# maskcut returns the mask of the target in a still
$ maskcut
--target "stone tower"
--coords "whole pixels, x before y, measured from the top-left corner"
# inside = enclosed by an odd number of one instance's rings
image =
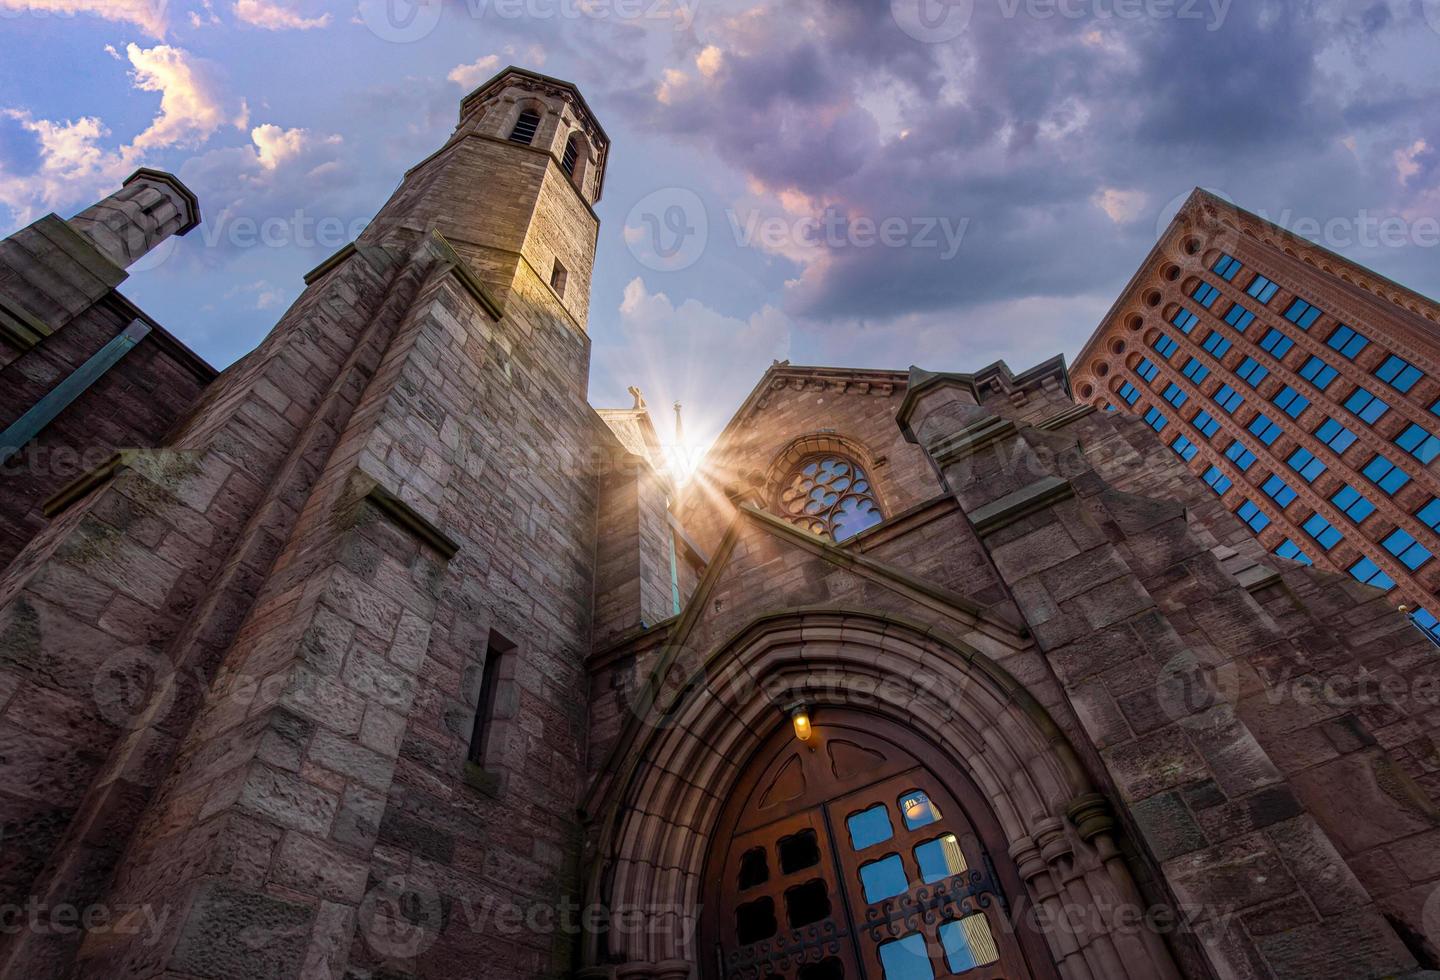
[[[436,957],[505,961],[526,975],[566,962],[571,939],[477,929],[442,894],[485,895],[509,907],[576,890],[578,827],[597,488],[592,449],[609,434],[585,401],[589,356],[585,324],[608,140],[573,85],[512,67],[467,96],[453,137],[411,171],[365,233],[306,277],[307,288],[258,348],[215,380],[169,435],[127,450],[50,501],[50,521],[9,566],[0,587],[0,680],[32,707],[7,714],[8,758],[23,758],[5,800],[7,835],[25,843],[4,865],[5,900],[102,904],[127,916],[122,927],[65,932],[28,930],[5,938],[3,976],[337,976],[399,958],[430,975],[465,975]],[[112,260],[148,232],[124,227],[118,211],[103,221]]]

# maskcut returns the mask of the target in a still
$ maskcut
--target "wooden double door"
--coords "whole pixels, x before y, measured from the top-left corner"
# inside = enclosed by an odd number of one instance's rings
[[[708,860],[701,940],[704,975],[712,980],[919,980],[1054,977],[1041,938],[1020,925],[1010,898],[1022,894],[1014,870],[998,871],[991,852],[1005,853],[992,817],[967,782],[912,733],[858,712],[836,711],[817,716],[812,738],[802,743],[787,731],[778,733],[751,765],[724,814]]]

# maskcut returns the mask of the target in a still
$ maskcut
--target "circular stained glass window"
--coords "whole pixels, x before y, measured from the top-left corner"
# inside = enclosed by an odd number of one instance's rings
[[[833,456],[821,456],[807,459],[796,468],[781,490],[780,504],[783,515],[792,522],[819,535],[843,541],[881,522],[883,518],[867,477],[862,469],[846,458]]]

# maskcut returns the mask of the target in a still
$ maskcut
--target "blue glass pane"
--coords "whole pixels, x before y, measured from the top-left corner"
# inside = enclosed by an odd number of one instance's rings
[[[893,828],[885,804],[878,805],[852,815],[846,819],[853,849],[859,851],[888,840],[893,836]]]
[[[942,815],[937,805],[923,791],[913,790],[903,795],[900,799],[899,806],[906,825],[909,831],[942,820]]]
[[[908,892],[909,884],[901,858],[895,853],[882,859],[859,866],[859,873],[866,902],[871,904]]]
[[[943,923],[939,930],[939,936],[949,970],[954,973],[962,973],[976,967],[996,962],[1000,957],[988,922],[983,914],[973,914],[960,920]]]
[[[930,884],[967,871],[967,863],[955,834],[948,834],[917,846],[913,851],[923,883]]]
[[[883,944],[878,949],[885,980],[935,980],[924,937],[917,933]]]

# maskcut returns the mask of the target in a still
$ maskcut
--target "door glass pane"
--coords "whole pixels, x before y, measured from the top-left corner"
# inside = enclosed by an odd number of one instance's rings
[[[848,817],[847,822],[853,849],[859,851],[890,839],[893,835],[893,830],[886,806],[882,803]]]
[[[841,960],[831,957],[814,964],[801,967],[798,973],[798,980],[844,980],[845,975]]]
[[[909,887],[902,861],[899,855],[893,854],[882,859],[860,866],[859,873],[867,903],[872,904],[887,898],[905,893]]]
[[[885,980],[935,980],[924,937],[917,932],[899,939],[882,944],[878,949]]]
[[[742,854],[739,876],[739,888],[743,890],[763,883],[769,879],[769,873],[766,852],[764,848],[753,848]]]
[[[941,820],[942,816],[939,809],[925,792],[917,789],[904,794],[900,799],[900,809],[908,829],[913,830]]]
[[[746,946],[774,936],[778,928],[775,916],[774,901],[768,897],[741,905],[736,910],[736,932],[739,943]]]
[[[782,874],[789,874],[818,864],[820,857],[817,838],[814,830],[806,830],[791,836],[782,838],[778,843]]]
[[[973,914],[959,920],[950,921],[941,925],[939,935],[949,969],[953,972],[960,973],[977,967],[995,962],[999,959],[997,948],[987,920],[983,914]]]
[[[831,908],[825,882],[820,879],[815,879],[805,884],[789,889],[784,894],[787,911],[787,918],[791,928],[799,928],[825,919],[830,916]]]
[[[937,882],[966,871],[968,867],[955,834],[947,834],[941,837],[919,845],[913,850],[923,883],[928,884]]]

